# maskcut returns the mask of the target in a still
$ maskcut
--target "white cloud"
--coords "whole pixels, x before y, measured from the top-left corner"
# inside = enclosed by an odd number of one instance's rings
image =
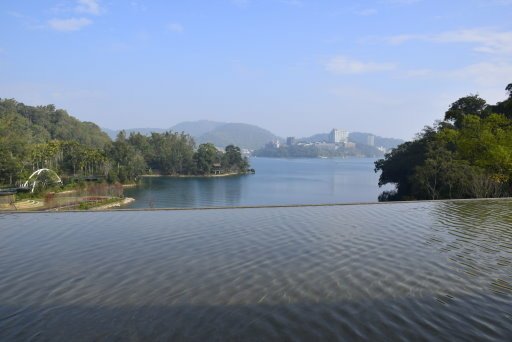
[[[332,58],[327,62],[325,66],[327,70],[334,73],[343,74],[356,74],[376,72],[386,71],[395,69],[395,64],[385,63],[365,62],[356,60],[343,56],[337,56]]]
[[[474,28],[476,29],[471,29],[448,31],[437,34],[422,34],[424,35],[407,34],[392,36],[385,39],[390,43],[396,45],[402,44],[409,41],[427,41],[439,43],[466,43],[475,45],[474,50],[480,52],[492,54],[512,54],[512,31],[498,31],[486,28]]]
[[[434,80],[444,83],[449,82],[454,82],[460,84],[472,85],[477,89],[495,89],[501,90],[512,78],[512,62],[504,61],[492,60],[494,61],[488,61],[470,64],[459,68],[448,70],[417,69],[407,70],[400,74],[407,78],[420,78]]]
[[[75,31],[79,30],[84,27],[89,25],[93,22],[86,18],[71,18],[67,19],[52,19],[48,21],[48,26],[53,29],[59,31]]]
[[[173,22],[167,25],[167,29],[173,32],[178,33],[182,33],[185,29],[183,25],[179,23],[175,22]]]
[[[470,29],[468,30],[461,30],[442,33],[432,38],[433,41],[448,43],[454,42],[473,43],[478,44],[475,48],[476,51],[490,53],[501,53],[512,54],[512,31],[498,31],[486,29]]]
[[[81,13],[86,13],[90,14],[97,15],[101,14],[102,10],[99,4],[99,0],[77,0],[77,6],[75,7],[75,11]]]
[[[444,73],[445,77],[452,78],[459,80],[468,80],[473,82],[479,86],[488,87],[504,87],[512,78],[512,64],[505,62],[482,62],[480,63],[472,64],[462,68]]]
[[[7,14],[15,18],[23,25],[27,28],[30,29],[42,29],[47,28],[45,24],[40,22],[40,21],[15,11],[8,11]]]

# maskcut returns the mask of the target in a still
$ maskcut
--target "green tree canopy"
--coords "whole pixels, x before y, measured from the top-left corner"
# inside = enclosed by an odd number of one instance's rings
[[[450,108],[445,114],[444,120],[447,121],[453,122],[456,127],[460,127],[463,117],[467,115],[474,115],[484,117],[488,115],[489,111],[487,110],[488,106],[485,100],[479,97],[479,95],[469,95],[458,100],[451,104]]]
[[[377,171],[381,171],[379,186],[386,184],[394,184],[397,189],[393,192],[384,193],[380,199],[385,200],[462,198],[512,196],[512,116],[498,111],[508,108],[510,98],[494,106],[489,105],[475,94],[462,98],[452,104],[445,116],[445,121],[432,128],[428,128],[414,140],[400,145],[375,163]]]
[[[220,161],[219,154],[217,150],[213,144],[210,143],[200,144],[197,151],[194,156],[194,160],[195,160],[198,172],[202,174],[210,174],[213,168],[214,163],[219,163]]]

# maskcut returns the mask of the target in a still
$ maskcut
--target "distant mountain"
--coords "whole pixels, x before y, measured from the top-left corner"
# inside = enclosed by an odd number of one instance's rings
[[[218,122],[206,120],[200,120],[198,121],[192,121],[182,122],[172,127],[171,126],[171,130],[177,132],[183,132],[187,133],[193,137],[199,137],[202,135],[212,131],[226,124],[225,122]]]
[[[138,132],[147,136],[152,132],[161,133],[167,131],[184,132],[192,136],[195,140],[197,144],[208,143],[212,143],[219,147],[224,147],[231,144],[244,148],[252,150],[259,149],[269,142],[275,140],[283,140],[271,132],[258,126],[241,123],[229,123],[204,120],[197,121],[188,121],[179,123],[167,129],[157,128],[139,128],[125,129],[125,133]],[[374,143],[375,146],[382,146],[389,150],[404,142],[400,139],[390,138],[375,136]],[[349,134],[349,141],[363,145],[367,145],[367,136],[373,134],[358,132],[353,132]],[[309,137],[297,139],[300,142],[307,142],[328,141],[329,133],[320,133]],[[114,140],[120,130],[111,130],[102,128]]]
[[[267,143],[278,138],[271,132],[260,127],[253,125],[241,123],[229,123],[204,120],[183,122],[168,129],[150,128],[133,128],[123,130],[128,134],[132,132],[138,132],[145,135],[149,135],[152,131],[159,133],[171,130],[175,132],[184,132],[192,136],[195,140],[197,144],[206,143],[212,143],[219,147],[224,147],[231,144],[248,149],[257,149],[262,147]],[[103,128],[103,131],[107,133],[112,139],[115,139],[120,130],[112,130]]]
[[[377,136],[373,134],[369,133],[357,132],[350,132],[349,135],[349,141],[353,142],[357,144],[366,145],[367,143],[367,138],[370,134],[375,136],[374,142],[374,146],[380,146],[390,149],[395,147],[404,142],[403,140],[394,138],[389,138]],[[329,137],[329,133],[319,133],[305,138],[301,138],[297,141],[304,142],[315,142],[328,141]]]
[[[111,139],[115,139],[116,134],[117,136],[118,131],[116,130],[114,130],[106,128],[101,128],[102,131],[107,134],[110,138]]]
[[[166,129],[162,128],[136,128],[124,129],[124,130],[128,136],[131,133],[140,133],[144,135],[149,135],[153,132],[158,133],[162,133],[166,131],[180,132],[184,132],[196,138],[217,128],[221,126],[227,124],[223,122],[217,122],[206,120],[200,120],[198,121],[192,121],[182,122],[171,127]],[[111,139],[115,140],[118,133],[122,130],[114,130],[106,128],[102,128],[103,131],[108,134]]]
[[[260,127],[254,125],[239,123],[227,123],[216,128],[196,138],[196,143],[203,143],[210,142],[219,147],[224,147],[230,144],[233,144],[242,148],[254,150],[262,147],[267,143],[277,138],[273,133]]]
[[[329,134],[327,133],[318,133],[320,134],[311,135],[313,136],[298,139],[299,142],[327,142],[328,140]]]

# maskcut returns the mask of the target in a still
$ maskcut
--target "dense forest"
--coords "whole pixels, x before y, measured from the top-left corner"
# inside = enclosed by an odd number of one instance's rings
[[[196,149],[194,140],[188,134],[173,132],[153,133],[149,136],[133,133],[128,136],[121,131],[114,142],[93,123],[81,122],[61,109],[56,109],[53,105],[41,106],[28,106],[11,99],[0,99],[0,185],[5,186],[21,185],[33,171],[42,168],[50,168],[69,181],[78,180],[93,176],[111,182],[129,182],[146,173],[154,173],[174,175],[209,175],[213,173],[244,173],[249,166],[247,159],[243,157],[239,148],[232,145],[227,146],[224,151],[218,151],[214,145],[208,143],[202,144]]]
[[[375,171],[381,171],[379,185],[392,184],[396,185],[396,190],[383,192],[378,200],[407,200],[502,197],[512,195],[512,83],[505,88],[508,98],[494,105],[489,104],[476,94],[463,97],[451,104],[442,121],[437,121],[433,127],[426,126],[413,141],[403,143],[375,163]]]

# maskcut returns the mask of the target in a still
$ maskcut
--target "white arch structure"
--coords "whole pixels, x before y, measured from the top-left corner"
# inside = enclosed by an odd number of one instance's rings
[[[34,178],[32,185],[31,193],[33,193],[36,186],[38,182],[38,176],[43,172],[47,172],[55,177],[56,177],[56,183],[58,183],[62,184],[62,180],[61,179],[56,172],[50,169],[44,168],[43,169],[39,169],[32,173],[32,174],[28,179],[23,185],[24,188],[29,188],[29,185],[32,178]]]

